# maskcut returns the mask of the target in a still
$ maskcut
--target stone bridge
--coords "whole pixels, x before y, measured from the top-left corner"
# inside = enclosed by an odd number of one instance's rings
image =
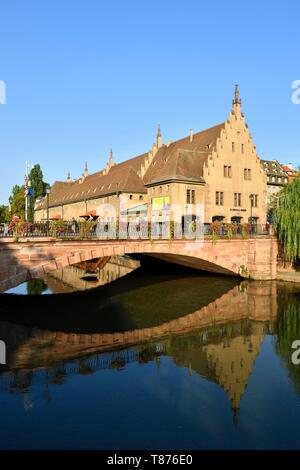
[[[278,248],[276,238],[271,236],[262,236],[251,238],[218,239],[214,243],[210,238],[198,241],[178,240],[89,240],[85,241],[75,240],[31,239],[22,239],[18,242],[14,242],[9,239],[0,239],[0,292],[3,292],[33,278],[43,277],[45,273],[78,263],[99,258],[106,258],[113,255],[136,254],[144,254],[171,262],[210,272],[259,280],[269,280],[276,279],[277,271],[277,258]]]

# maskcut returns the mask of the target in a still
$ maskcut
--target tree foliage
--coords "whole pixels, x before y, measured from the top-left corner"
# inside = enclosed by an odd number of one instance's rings
[[[279,239],[281,241],[285,255],[289,260],[294,261],[300,258],[300,177],[298,177],[282,189],[278,196],[277,203],[274,213],[274,221]]]
[[[10,214],[8,206],[2,205],[0,207],[0,223],[6,223],[10,222]]]
[[[34,216],[34,208],[36,200],[40,198],[45,196],[47,187],[49,186],[43,179],[43,173],[39,164],[35,164],[29,174],[29,179],[31,183],[32,195],[30,198],[29,211],[29,220],[33,222]]]
[[[12,190],[12,196],[10,196],[9,200],[11,208],[11,214],[13,215],[17,215],[22,219],[24,219],[25,213],[25,205],[24,190],[24,186],[15,185]]]
[[[34,216],[34,208],[36,200],[37,199],[45,196],[47,187],[49,186],[43,179],[43,173],[39,164],[35,164],[29,175],[29,179],[31,183],[32,194],[29,199],[28,215],[29,221],[33,222]],[[25,218],[25,189],[24,185],[20,186],[19,185],[15,185],[12,190],[12,194],[9,199],[10,204],[11,208],[11,215],[18,215],[23,221]]]

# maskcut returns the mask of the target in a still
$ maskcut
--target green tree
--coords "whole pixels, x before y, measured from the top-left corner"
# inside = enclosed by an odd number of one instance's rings
[[[47,187],[50,187],[47,183],[43,181],[43,173],[39,164],[35,164],[29,175],[29,179],[31,183],[31,187],[32,193],[29,199],[28,216],[29,221],[34,221],[34,208],[36,200],[41,197],[45,196]],[[24,186],[15,185],[12,190],[12,194],[9,199],[11,207],[11,211],[12,215],[18,215],[21,219],[25,219],[25,190]]]
[[[11,211],[12,215],[17,215],[22,219],[24,219],[25,215],[25,203],[24,190],[24,186],[15,185],[12,190],[12,196],[10,196],[9,200],[11,207]]]
[[[285,255],[289,261],[294,261],[300,258],[300,177],[299,176],[280,191],[277,201],[277,206],[274,211],[274,220],[279,240],[281,241]]]
[[[32,221],[34,220],[34,208],[36,200],[40,198],[45,196],[47,187],[49,187],[48,183],[44,182],[43,177],[43,173],[39,164],[35,164],[31,171],[30,170],[29,179],[31,183],[32,195],[30,198],[29,211],[29,220]]]
[[[0,207],[0,223],[6,223],[10,222],[10,214],[8,206],[2,205]]]

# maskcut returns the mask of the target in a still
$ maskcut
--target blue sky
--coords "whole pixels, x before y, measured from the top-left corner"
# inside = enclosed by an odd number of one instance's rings
[[[300,120],[300,106],[292,103],[292,81],[300,79],[299,60],[299,31],[300,3],[295,0],[282,2],[260,1],[242,2],[238,1],[154,0],[42,0],[2,0],[0,6],[0,79],[6,83],[6,105],[0,105],[0,203],[6,202],[13,185],[23,181],[26,159],[32,164],[40,163],[47,181],[51,183],[57,179],[65,179],[69,169],[72,177],[79,177],[87,160],[90,173],[102,169],[107,159],[111,146],[118,162],[148,150],[155,138],[157,124],[160,123],[164,140],[174,140],[188,134],[190,127],[196,131],[212,126],[226,119],[230,110],[235,83],[239,83],[244,112],[259,153],[264,158],[300,164],[299,126]]]

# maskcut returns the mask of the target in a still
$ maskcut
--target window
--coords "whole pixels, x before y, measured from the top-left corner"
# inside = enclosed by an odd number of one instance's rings
[[[232,142],[232,152],[235,152],[235,142]]]
[[[256,194],[252,194],[251,202],[251,206],[254,207],[258,207],[258,195]]]
[[[244,179],[247,180],[251,180],[252,178],[251,169],[244,169]]]
[[[240,207],[241,205],[241,193],[234,193],[234,206],[236,207]]]
[[[159,187],[159,192],[162,193],[162,186]]]
[[[220,205],[223,206],[224,202],[224,193],[222,192],[217,191],[216,194],[216,205]]]
[[[224,166],[224,177],[229,178],[233,177],[232,176],[232,167],[230,166]]]
[[[188,189],[186,193],[186,203],[189,204],[190,204],[191,200],[191,191]]]
[[[143,200],[143,195],[139,195],[139,200]]]
[[[130,201],[131,200],[133,199],[133,195],[131,193],[129,196]]]
[[[243,155],[244,151],[244,145],[242,142],[241,147],[241,152]]]
[[[191,190],[191,203],[194,204],[195,204],[195,190]]]

